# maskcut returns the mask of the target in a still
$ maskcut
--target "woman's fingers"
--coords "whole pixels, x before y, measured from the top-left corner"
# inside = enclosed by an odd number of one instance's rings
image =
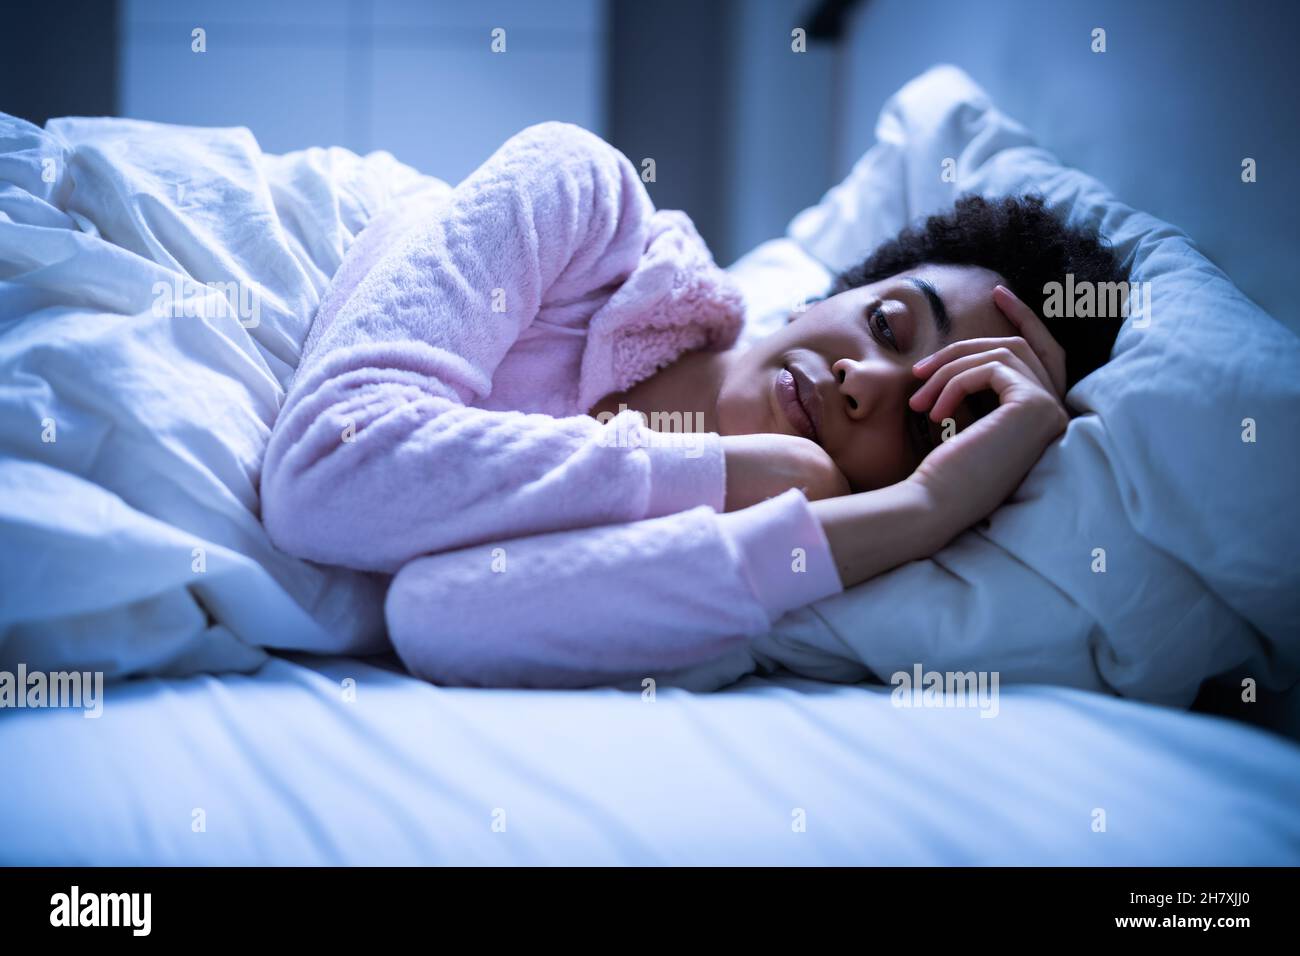
[[[970,395],[990,388],[1001,397],[1004,391],[1018,383],[1013,371],[1002,361],[986,361],[981,364],[963,370],[952,376],[944,386],[930,412],[931,419],[937,422],[954,415],[961,403]]]
[[[1040,318],[1006,286],[998,285],[994,290],[993,297],[995,305],[1016,328],[1041,361],[1050,378],[1052,389],[1058,398],[1063,398],[1066,391],[1066,362],[1064,350],[1051,335]]]
[[[1020,354],[1007,347],[1000,346],[989,349],[982,349],[952,358],[934,372],[926,383],[911,396],[909,403],[915,411],[924,411],[934,405],[935,399],[953,378],[963,372],[990,362],[1002,362],[1032,380],[1040,376]],[[1045,390],[1051,388],[1050,381],[1044,380],[1039,383]],[[935,418],[933,411],[930,416],[937,421],[944,417]],[[1003,340],[983,340],[988,341],[1007,341]],[[941,355],[946,349],[935,355]]]
[[[1023,337],[975,338],[954,342],[916,363],[913,368],[916,375],[924,377],[957,358],[982,352],[989,352],[999,348],[1009,350],[1023,361],[1029,373],[1038,378],[1046,389],[1056,392],[1055,383],[1044,367],[1040,358]]]
[[[1002,362],[990,361],[954,375],[940,394],[930,414],[933,420],[938,421],[955,414],[958,407],[968,396],[986,390],[992,390],[997,394],[999,401],[998,413],[1017,408],[1016,421],[1036,423],[1033,428],[1036,433],[1040,428],[1049,441],[1066,430],[1070,418],[1060,401],[1035,380]]]

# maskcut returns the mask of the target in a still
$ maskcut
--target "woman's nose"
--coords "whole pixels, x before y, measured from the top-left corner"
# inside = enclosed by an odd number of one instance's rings
[[[843,399],[846,413],[851,420],[860,421],[870,418],[893,394],[904,395],[907,384],[905,370],[892,363],[867,360],[842,359],[832,364],[831,368],[836,380],[836,387]]]

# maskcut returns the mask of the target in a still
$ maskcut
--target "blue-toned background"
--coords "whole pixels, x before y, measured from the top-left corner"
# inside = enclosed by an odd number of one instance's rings
[[[23,773],[0,774],[0,862],[556,863],[1097,862],[1146,864],[1295,861],[1300,765],[1291,744],[1175,710],[1052,688],[1010,688],[1001,721],[890,708],[879,689],[772,682],[699,700],[662,697],[659,710],[601,695],[443,689],[352,660],[277,658],[257,675],[134,681],[101,723],[70,712],[5,714],[0,754]],[[65,114],[119,115],[171,123],[247,126],[272,153],[320,144],[389,152],[423,171],[456,182],[521,126],[553,118],[581,123],[657,169],[656,204],[688,210],[723,265],[784,230],[790,218],[842,177],[874,139],[874,122],[885,97],[936,61],[957,63],[1066,162],[1098,176],[1126,201],[1186,229],[1245,291],[1281,320],[1300,328],[1288,280],[1300,252],[1296,175],[1296,0],[302,0],[36,0],[0,6],[0,108],[38,123]],[[1205,687],[1194,709],[1237,716],[1299,736],[1300,692],[1245,704],[1231,681]],[[523,838],[510,845],[479,823],[506,793]],[[810,832],[790,840],[789,807],[814,807]],[[362,679],[361,706],[339,709],[340,682]],[[213,810],[211,839],[189,830],[195,804]],[[1098,806],[1111,813],[1111,837],[1092,832],[1087,815]],[[1264,553],[1249,520],[1229,544]],[[792,53],[790,30],[809,30],[808,52]],[[1257,161],[1258,182],[1241,182],[1242,158]],[[491,30],[506,29],[506,53],[491,52]],[[191,51],[193,28],[206,29],[206,53]],[[1089,48],[1096,28],[1106,30],[1106,53]]]
[[[611,140],[635,161],[653,156],[659,177],[649,187],[658,206],[687,209],[723,265],[783,230],[790,217],[842,177],[871,141],[879,105],[902,83],[936,61],[956,62],[1063,159],[1100,177],[1126,201],[1187,229],[1236,282],[1282,320],[1294,323],[1295,308],[1266,277],[1300,256],[1294,162],[1300,143],[1295,116],[1300,5],[1286,0],[1056,0],[655,0],[73,0],[8,6],[0,39],[0,109],[40,122],[53,115],[106,113],[197,125],[248,125],[268,152],[331,143],[362,151],[385,148],[421,170],[456,182],[520,126],[549,118],[578,122]],[[1258,182],[1245,189],[1237,174],[1244,156],[1258,161]],[[790,30],[797,25],[810,31],[807,54],[791,53]],[[191,29],[207,30],[207,53],[191,53]],[[490,32],[506,29],[506,54],[492,54]],[[1090,51],[1091,30],[1107,30],[1106,53]]]

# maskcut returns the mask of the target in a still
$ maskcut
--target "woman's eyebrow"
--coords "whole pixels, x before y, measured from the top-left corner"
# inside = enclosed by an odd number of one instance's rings
[[[911,285],[923,293],[929,304],[933,321],[941,339],[947,339],[950,334],[952,326],[947,309],[935,286],[927,280],[919,277],[908,277],[906,281]]]

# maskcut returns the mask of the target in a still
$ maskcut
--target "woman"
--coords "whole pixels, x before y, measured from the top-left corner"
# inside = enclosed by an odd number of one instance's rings
[[[1068,386],[1107,357],[1116,328],[1057,331],[1080,344],[1066,352],[1023,299],[1039,295],[1047,281],[1116,281],[1124,277],[1097,238],[1057,224],[1037,200],[962,201],[952,213],[904,234],[837,279],[829,296],[750,349],[733,348],[742,318],[740,297],[682,213],[655,211],[629,160],[596,136],[566,124],[548,122],[515,135],[434,210],[415,208],[381,216],[357,238],[322,305],[270,441],[261,482],[264,525],[279,547],[310,560],[394,575],[385,605],[390,638],[410,671],[441,684],[582,686],[645,676],[709,661],[768,628],[778,616],[937,550],[1006,500],[1069,419],[1061,400]],[[653,431],[642,413],[699,425],[688,435]],[[986,391],[995,407],[980,418]]]

